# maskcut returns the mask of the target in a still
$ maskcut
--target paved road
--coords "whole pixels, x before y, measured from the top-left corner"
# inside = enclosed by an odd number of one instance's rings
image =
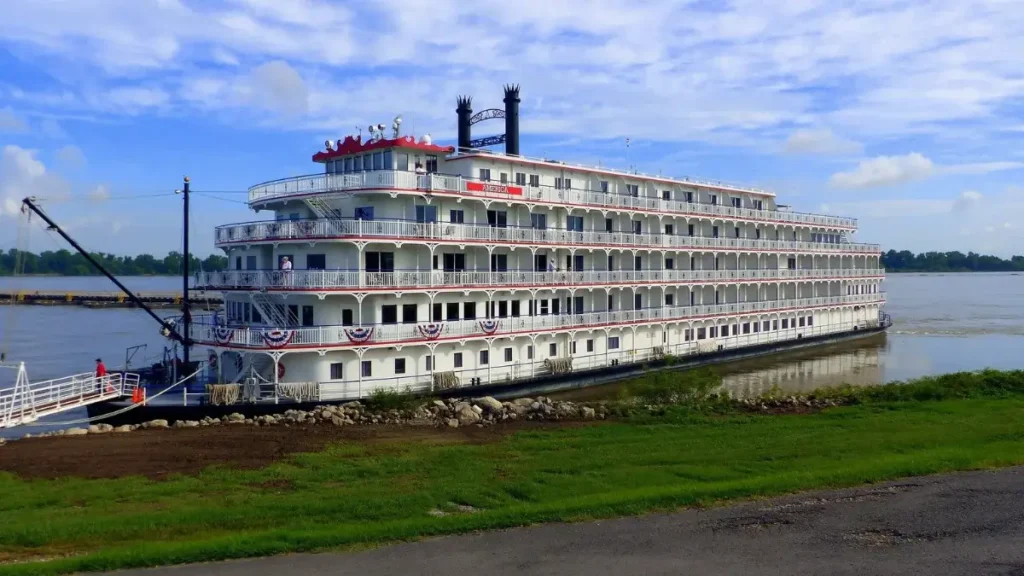
[[[212,574],[232,576],[357,574],[361,576],[431,574],[486,574],[490,576],[517,574],[584,575],[730,574],[853,575],[1024,575],[1024,472],[1024,468],[920,478],[856,489],[810,493],[729,507],[569,525],[560,524],[435,539],[352,554],[300,555],[123,573],[150,576],[196,576]]]

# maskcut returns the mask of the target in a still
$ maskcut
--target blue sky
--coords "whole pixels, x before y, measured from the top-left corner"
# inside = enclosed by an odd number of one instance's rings
[[[41,196],[49,212],[89,248],[122,254],[163,253],[180,245],[180,199],[172,194],[187,174],[202,194],[195,196],[193,246],[202,255],[212,252],[212,228],[217,224],[265,217],[248,212],[239,191],[264,180],[314,172],[310,157],[327,138],[336,139],[402,113],[405,129],[443,141],[454,139],[456,94],[473,94],[475,108],[500,107],[502,83],[522,84],[522,153],[650,171],[743,182],[770,188],[795,210],[856,216],[862,227],[855,238],[899,249],[973,250],[1004,255],[1024,253],[1024,74],[1018,60],[1024,49],[1024,13],[1018,1],[735,0],[730,2],[639,0],[551,1],[381,0],[377,1],[247,0],[204,2],[189,0],[6,1],[0,28],[0,247],[15,246],[17,198]],[[35,252],[59,245],[36,228],[26,246]],[[502,126],[479,124],[480,135]]]

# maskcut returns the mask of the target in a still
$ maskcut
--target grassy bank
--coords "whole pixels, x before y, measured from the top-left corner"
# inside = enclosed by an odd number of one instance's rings
[[[157,482],[140,479],[28,481],[0,473],[0,574],[46,574],[211,560],[364,545],[434,535],[549,521],[605,517],[824,487],[851,485],[905,476],[1024,463],[1024,371],[953,375],[864,391],[837,389],[820,393],[849,405],[810,414],[774,416],[751,413],[743,407],[704,395],[706,380],[692,386],[662,380],[646,392],[686,398],[684,404],[596,425],[520,432],[491,443],[473,445],[440,439],[426,442],[341,443],[321,452],[296,456],[259,471],[209,469],[200,475]],[[667,393],[658,386],[677,386]]]

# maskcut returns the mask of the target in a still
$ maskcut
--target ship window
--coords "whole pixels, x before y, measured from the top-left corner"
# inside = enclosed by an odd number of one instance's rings
[[[760,239],[761,237],[761,229],[755,229],[755,237],[756,239]]]
[[[373,154],[364,154],[363,166],[365,171],[369,171],[372,169],[373,161]]]
[[[353,319],[353,309],[342,309],[342,326],[352,326],[354,322]]]
[[[406,370],[406,358],[395,358],[394,374],[405,374]]]
[[[417,323],[417,304],[403,304],[402,309],[403,323]]]
[[[666,258],[665,263],[665,267],[668,271],[674,269],[674,259],[672,258]]]
[[[428,173],[432,173],[437,172],[437,155],[426,155],[426,164],[425,168]]]
[[[463,356],[462,352],[456,352],[453,356],[453,364],[454,368],[463,368]]]
[[[721,326],[721,336],[724,337],[728,337],[729,335],[729,326],[728,324]]]
[[[499,179],[501,184],[507,184],[508,182],[508,174],[503,172],[499,174]]]
[[[409,157],[407,153],[397,153],[396,156],[397,163],[396,164],[396,169],[402,171],[408,171],[409,167]]]
[[[700,340],[706,339],[707,335],[706,334],[706,328],[702,327],[697,329],[697,339]]]
[[[382,168],[386,170],[392,170],[394,165],[393,166],[393,161],[392,157],[393,153],[391,150],[385,150],[383,154]]]
[[[521,306],[519,300],[512,300],[511,303],[511,317],[519,317],[521,314]]]
[[[614,226],[613,219],[609,218],[605,218],[605,231],[610,233],[614,231],[613,230]]]
[[[613,296],[609,294],[607,297],[607,310],[610,311],[614,310],[614,303]]]
[[[527,359],[531,361],[534,357],[534,350],[532,345],[527,346]]]
[[[634,299],[634,309],[637,310],[641,310],[642,306],[642,295],[640,294],[635,294]]]
[[[762,331],[766,332],[770,330],[770,321],[765,320],[767,321],[763,321],[762,326]]]
[[[374,208],[371,206],[367,207],[356,207],[354,213],[356,220],[374,220]]]
[[[573,340],[570,344],[570,354],[575,355],[577,352],[577,342]]]
[[[594,350],[594,340],[589,338],[586,342],[586,351],[589,352],[593,352]]]
[[[532,213],[531,216],[531,227],[535,229],[539,229],[541,230],[546,229],[546,214]]]
[[[504,361],[507,362],[512,362],[513,360],[513,349],[510,347],[508,347],[504,349]]]
[[[665,234],[668,235],[673,235],[674,233],[674,225],[670,224],[666,224],[665,227]]]
[[[447,303],[446,308],[446,319],[449,321],[459,320],[459,302],[453,303]]]
[[[718,337],[717,331],[717,327],[713,326],[709,328],[709,337],[713,339]]]
[[[750,324],[751,323],[747,322],[742,325],[743,334],[749,334],[750,332]]]
[[[416,221],[419,223],[429,223],[437,221],[437,206],[431,205],[416,205]]]
[[[540,299],[540,315],[549,315],[549,301],[546,299]]]
[[[504,318],[508,317],[508,301],[503,300],[498,302],[498,312],[497,317]]]
[[[241,270],[242,268],[242,258],[241,256],[237,256],[235,262],[235,269],[237,270]]]
[[[324,270],[326,267],[326,258],[325,254],[306,254],[306,268],[312,270]]]
[[[439,302],[434,302],[432,310],[432,322],[438,322],[442,321],[442,304]]]
[[[302,305],[302,327],[310,327],[314,326],[314,307],[309,305]],[[257,309],[254,306],[253,313],[253,321],[257,323],[256,317],[258,313]]]
[[[465,271],[465,253],[445,253],[443,256],[444,271],[449,272],[460,272]]]
[[[779,321],[777,320],[773,320],[772,323],[772,329],[773,331],[777,331],[779,328]]]
[[[639,193],[639,188],[637,184],[625,184],[627,194],[634,197],[638,197]]]
[[[381,309],[381,324],[397,324],[397,305],[383,305]]]
[[[361,362],[361,377],[366,378],[372,377],[372,362],[369,360],[365,360]]]
[[[788,319],[782,319],[782,329],[788,329],[789,325],[788,327],[789,322]]]
[[[383,157],[382,152],[375,152],[373,155],[373,170],[380,170],[384,168]]]
[[[577,231],[582,232],[584,220],[582,216],[567,216],[567,230],[572,231]]]
[[[479,365],[487,365],[489,362],[489,350],[481,350],[479,354],[480,362],[479,360]]]
[[[686,202],[689,203],[693,203],[693,191],[689,191],[685,193]]]
[[[464,223],[464,210],[456,210],[452,209],[454,210],[450,210],[450,223],[457,223],[461,224]]]
[[[674,294],[665,294],[665,305],[668,306],[673,306],[674,304]]]
[[[535,174],[531,174],[529,177],[529,182],[530,186],[535,187],[539,187],[540,185],[540,179],[539,175]]]
[[[671,191],[669,190],[663,190],[662,193],[662,199],[667,201],[671,199]]]
[[[246,257],[246,270],[257,270],[257,257],[251,255]]]
[[[716,205],[718,204],[718,200],[717,195],[713,194],[710,195],[710,200],[712,205]]]
[[[330,380],[343,380],[343,371],[344,363],[331,363],[330,366]]]
[[[755,202],[754,200],[754,205],[755,209],[759,210],[763,210],[763,201],[761,200],[756,200]]]
[[[505,228],[507,227],[507,212],[503,211],[489,210],[487,212],[488,225],[492,227]]]
[[[805,325],[805,319],[804,317],[800,317],[799,320],[799,327],[804,327]]]
[[[353,158],[349,157],[344,159],[344,173],[349,173],[353,171]]]
[[[429,355],[425,357],[425,370],[429,372],[433,370],[434,362],[434,355]]]
[[[366,272],[394,272],[394,253],[388,252],[365,252],[365,264]]]
[[[760,323],[756,321],[752,323],[753,331],[755,333],[759,333],[760,331]]]
[[[522,186],[526,185],[526,173],[515,173],[515,181],[516,185]]]
[[[479,171],[479,179],[485,182],[490,181],[490,169],[482,168]]]
[[[742,198],[733,198],[731,200],[732,202],[732,206],[736,208],[741,208],[742,206]]]
[[[464,303],[464,319],[468,320],[472,320],[476,319],[476,303],[471,301]]]
[[[607,180],[604,180],[600,181],[600,191],[606,194],[609,190],[609,183]]]
[[[638,271],[642,270],[642,256],[638,255],[634,257],[634,271]]]

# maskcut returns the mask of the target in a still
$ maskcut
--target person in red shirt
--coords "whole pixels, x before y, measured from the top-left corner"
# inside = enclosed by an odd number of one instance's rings
[[[96,368],[95,377],[97,381],[97,386],[100,392],[103,390],[102,385],[105,380],[107,375],[107,371],[105,366],[100,358],[96,358]]]

